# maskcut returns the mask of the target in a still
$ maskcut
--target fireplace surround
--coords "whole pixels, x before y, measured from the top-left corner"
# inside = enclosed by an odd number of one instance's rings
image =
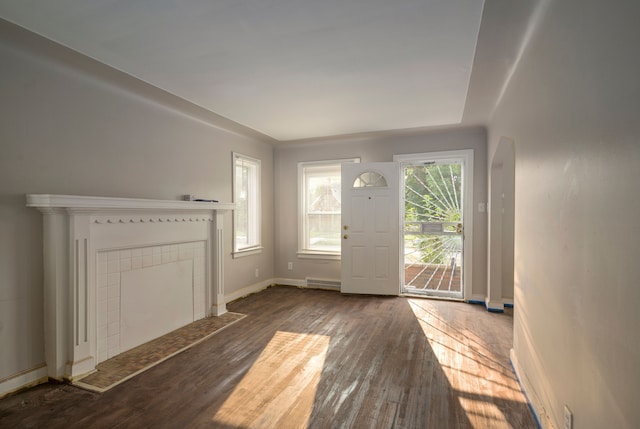
[[[223,217],[225,212],[233,210],[234,204],[184,201],[39,194],[28,194],[27,205],[43,212],[45,355],[49,377],[56,379],[74,379],[93,371],[98,363],[179,327],[207,316],[217,316],[226,312],[224,297],[223,247],[224,243]]]

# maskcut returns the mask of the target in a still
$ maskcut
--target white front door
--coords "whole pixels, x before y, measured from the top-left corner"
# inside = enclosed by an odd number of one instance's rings
[[[391,162],[386,163],[343,164],[341,182],[342,229],[341,250],[342,259],[341,274],[341,289],[342,293],[389,295],[399,295],[401,286],[400,274],[399,193],[398,164]]]

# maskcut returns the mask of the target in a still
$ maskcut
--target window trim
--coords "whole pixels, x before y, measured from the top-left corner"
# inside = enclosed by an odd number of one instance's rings
[[[304,171],[305,167],[314,167],[340,165],[344,163],[360,163],[360,157],[347,158],[313,161],[306,161],[298,162],[298,208],[298,244],[297,257],[303,259],[315,259],[340,260],[341,256],[341,251],[327,251],[305,248],[306,224],[306,185]]]
[[[232,219],[232,258],[237,258],[251,255],[261,253],[263,248],[262,243],[261,226],[262,222],[261,197],[261,160],[236,152],[232,152],[232,198],[234,203],[237,203],[236,192],[238,185],[236,181],[236,169],[238,160],[242,160],[255,165],[256,172],[255,183],[256,189],[255,194],[255,220],[252,222],[255,226],[256,244],[239,249],[236,240],[236,220],[237,208],[234,212]]]

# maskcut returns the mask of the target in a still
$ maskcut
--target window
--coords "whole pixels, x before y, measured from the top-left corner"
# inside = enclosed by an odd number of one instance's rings
[[[348,162],[359,162],[359,158],[314,162],[303,162],[298,164],[299,182],[299,256],[308,257],[338,256],[340,254],[341,240],[341,164]]]
[[[376,172],[371,171],[367,171],[359,175],[355,180],[352,187],[355,188],[384,188],[388,186],[387,183],[386,178],[380,174]]]
[[[236,205],[233,227],[234,233],[234,257],[256,253],[261,250],[260,226],[261,220],[260,197],[260,161],[237,153],[233,153],[233,200]]]

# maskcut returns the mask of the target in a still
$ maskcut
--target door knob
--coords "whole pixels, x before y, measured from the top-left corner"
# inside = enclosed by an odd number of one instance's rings
[[[458,223],[456,229],[456,233],[461,234],[462,234],[463,230],[463,225],[460,223]]]
[[[344,234],[343,238],[346,239],[348,238],[348,235],[346,234]]]
[[[343,226],[344,230],[347,230],[349,228],[347,227],[349,226],[345,225]]]

